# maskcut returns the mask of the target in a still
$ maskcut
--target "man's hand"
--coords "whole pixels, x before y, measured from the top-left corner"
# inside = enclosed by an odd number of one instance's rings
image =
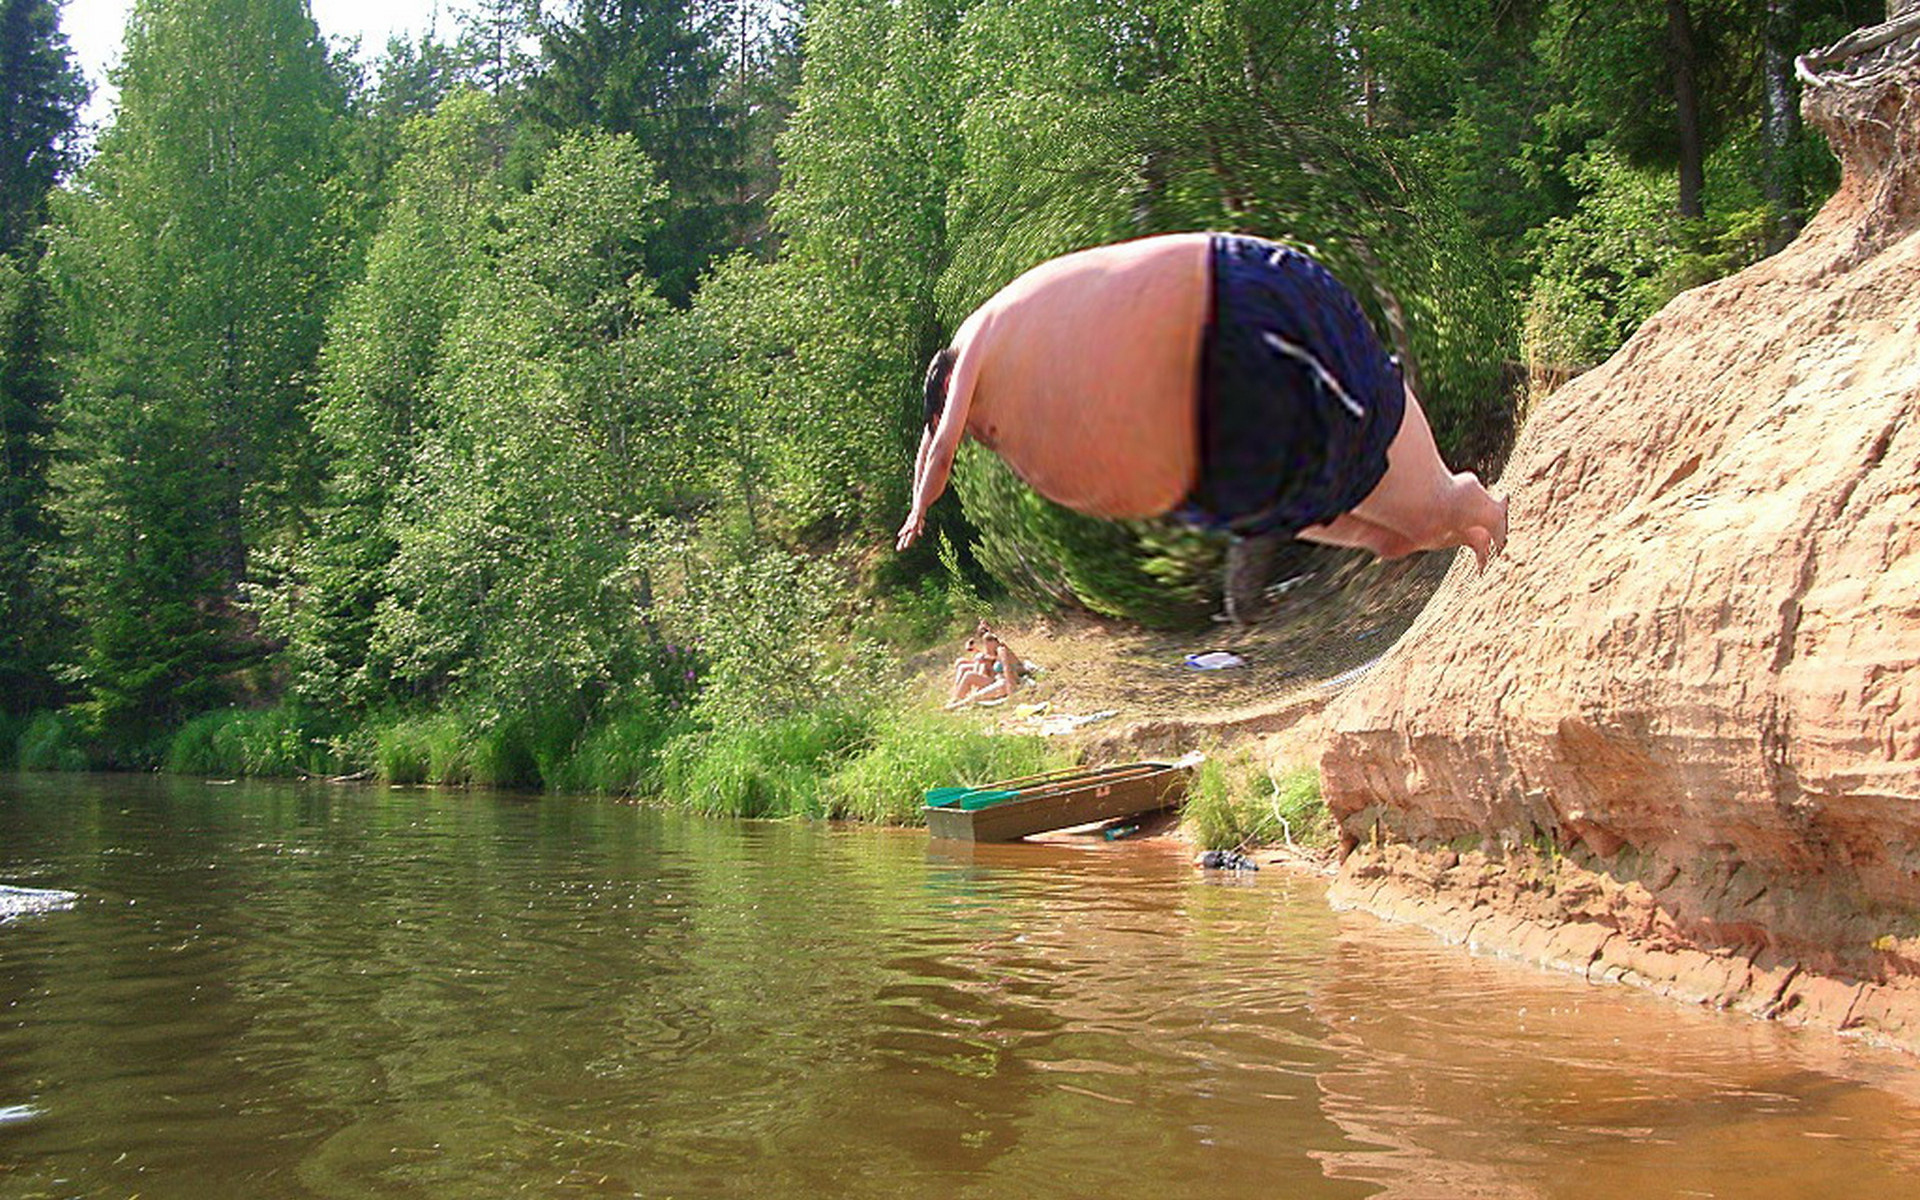
[[[896,549],[903,552],[910,547],[923,531],[924,525],[924,516],[916,511],[910,514],[899,530],[896,543]]]

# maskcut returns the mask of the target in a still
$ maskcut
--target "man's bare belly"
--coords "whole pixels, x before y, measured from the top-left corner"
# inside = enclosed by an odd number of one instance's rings
[[[1194,486],[1199,466],[1196,415],[1199,359],[1210,294],[1208,234],[1160,236],[1091,249],[1048,262],[1015,280],[966,321],[954,343],[981,355],[981,371],[970,409],[967,432],[1002,455],[1037,492],[1076,510],[1113,519],[1163,514],[1181,503]]]

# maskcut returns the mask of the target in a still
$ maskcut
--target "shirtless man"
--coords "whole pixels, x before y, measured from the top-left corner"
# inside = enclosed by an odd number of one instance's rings
[[[1082,513],[1112,519],[1173,515],[1197,526],[1245,535],[1278,533],[1394,558],[1429,549],[1469,546],[1481,567],[1505,546],[1507,502],[1491,497],[1472,473],[1451,473],[1441,460],[1423,411],[1351,295],[1312,259],[1297,250],[1238,235],[1194,233],[1150,237],[1071,253],[1027,271],[974,312],[928,369],[925,429],[916,459],[911,510],[896,539],[903,550],[920,535],[928,508],[945,488],[960,438],[968,434],[1001,456],[1039,494]]]

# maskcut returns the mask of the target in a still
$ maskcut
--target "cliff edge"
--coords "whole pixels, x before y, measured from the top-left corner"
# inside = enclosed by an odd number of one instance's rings
[[[1382,665],[1330,709],[1322,780],[1344,838],[1336,902],[1422,923],[1455,940],[1758,1015],[1813,1023],[1920,1050],[1920,62],[1908,34],[1866,50],[1803,59],[1806,117],[1825,132],[1844,166],[1841,188],[1791,247],[1739,274],[1677,297],[1604,365],[1554,393],[1529,417],[1503,481],[1513,500],[1509,552],[1478,579],[1466,555]]]

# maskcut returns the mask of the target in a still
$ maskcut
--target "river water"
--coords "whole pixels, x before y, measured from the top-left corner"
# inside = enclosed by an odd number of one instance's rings
[[[0,776],[0,884],[37,891],[0,895],[0,1197],[1022,1197],[1851,1197],[1911,1195],[1920,1162],[1920,1069],[1901,1056],[1467,955],[1417,932],[1327,910],[1319,880],[1271,869],[1245,881],[1206,875],[1153,846],[956,848],[946,853],[918,832],[698,820],[603,801],[496,794],[120,778]]]

